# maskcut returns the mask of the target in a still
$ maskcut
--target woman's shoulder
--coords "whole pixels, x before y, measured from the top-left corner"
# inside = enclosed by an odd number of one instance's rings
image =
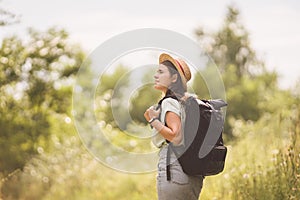
[[[165,99],[162,101],[162,106],[163,108],[170,107],[174,107],[178,109],[180,109],[180,102],[177,100],[173,98],[170,97]]]

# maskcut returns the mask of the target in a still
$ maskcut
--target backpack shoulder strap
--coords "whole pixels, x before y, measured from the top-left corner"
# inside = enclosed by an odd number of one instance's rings
[[[171,148],[170,144],[168,146],[166,160],[166,175],[167,181],[170,181],[171,180],[170,167],[170,160]],[[162,98],[158,103],[158,108],[162,108],[161,107],[163,100],[167,99],[168,98],[172,98],[176,100],[179,100],[176,97],[172,96],[166,96]],[[166,140],[167,143],[169,143],[169,142],[170,141]]]
[[[162,103],[165,99],[170,98],[174,99],[178,101],[178,99],[176,97],[172,96],[166,96],[162,98],[158,103],[158,104],[160,107]]]

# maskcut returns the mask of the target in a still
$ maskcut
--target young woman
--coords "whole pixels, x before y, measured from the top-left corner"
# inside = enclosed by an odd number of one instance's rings
[[[187,83],[191,78],[191,73],[189,67],[183,60],[174,58],[167,54],[164,53],[159,56],[159,66],[154,77],[155,81],[154,88],[163,92],[164,98],[161,103],[161,107],[158,110],[153,106],[147,109],[144,115],[146,119],[157,133],[153,138],[152,142],[160,149],[159,157],[157,181],[158,200],[197,200],[200,194],[203,182],[203,176],[190,176],[185,174],[176,158],[175,154],[171,151],[170,158],[170,164],[169,168],[170,174],[170,180],[167,179],[167,158],[168,144],[170,141],[174,145],[182,145],[183,141],[185,114],[183,103],[187,97],[186,98],[187,87]]]

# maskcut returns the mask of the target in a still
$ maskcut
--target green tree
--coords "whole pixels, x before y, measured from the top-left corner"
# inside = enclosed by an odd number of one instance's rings
[[[143,78],[143,87],[139,88],[136,93],[132,98],[130,103],[130,113],[133,120],[139,122],[146,124],[147,122],[144,117],[144,113],[146,109],[155,104],[156,104],[159,99],[160,95],[161,97],[161,92],[158,91],[153,88],[153,84],[149,84],[149,83],[153,83],[153,74],[155,73],[152,69],[148,71],[150,72],[145,73],[144,77]]]
[[[231,65],[236,68],[235,72],[239,78],[245,75],[250,75],[263,68],[263,62],[258,59],[255,52],[250,45],[249,34],[241,22],[239,9],[232,5],[228,7],[228,8],[223,25],[220,29],[214,33],[209,33],[205,31],[203,27],[199,27],[195,32],[199,40],[207,52],[212,58],[219,67],[222,72],[226,70]]]
[[[37,153],[37,148],[39,145],[46,146],[50,131],[51,126],[50,122],[53,114],[70,113],[71,103],[71,89],[73,76],[77,71],[84,57],[80,47],[69,43],[68,40],[68,34],[63,30],[55,28],[51,28],[45,32],[39,32],[29,28],[29,39],[25,42],[15,36],[3,39],[0,51],[0,121],[0,145],[2,149],[0,153],[0,171],[6,173],[23,167],[26,161],[33,155]]]
[[[239,10],[234,6],[230,5],[228,8],[226,16],[223,25],[218,31],[211,33],[204,31],[204,27],[199,27],[196,31],[197,39],[198,37],[200,43],[211,57],[215,63],[219,68],[222,75],[226,91],[228,104],[226,125],[225,126],[225,130],[227,133],[231,133],[231,126],[229,123],[228,119],[232,118],[240,118],[246,120],[250,120],[254,121],[258,120],[261,115],[263,108],[259,106],[264,99],[264,92],[278,90],[277,83],[277,73],[267,71],[264,62],[258,59],[254,50],[252,49],[249,38],[249,34],[241,22]],[[193,87],[198,95],[205,98],[209,97],[209,92],[201,75],[197,74],[194,82]],[[214,75],[209,73],[209,67],[202,72],[213,80]]]
[[[96,111],[98,119],[103,121],[107,124],[109,124],[115,127],[120,127],[125,128],[127,124],[129,119],[120,115],[126,114],[126,107],[123,106],[125,102],[123,98],[129,94],[124,94],[124,90],[128,85],[129,80],[126,74],[128,72],[128,68],[119,64],[112,73],[105,73],[100,77],[100,81],[98,86],[96,90],[96,102],[95,100],[97,110]],[[117,124],[114,116],[113,109],[122,120],[118,121],[122,124]]]

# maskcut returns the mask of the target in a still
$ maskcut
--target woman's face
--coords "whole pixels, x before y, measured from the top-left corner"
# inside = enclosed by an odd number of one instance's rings
[[[171,75],[168,69],[165,65],[160,64],[154,76],[155,83],[154,88],[161,91],[166,92],[169,87],[171,84],[171,83],[176,81],[176,75],[171,76]]]

